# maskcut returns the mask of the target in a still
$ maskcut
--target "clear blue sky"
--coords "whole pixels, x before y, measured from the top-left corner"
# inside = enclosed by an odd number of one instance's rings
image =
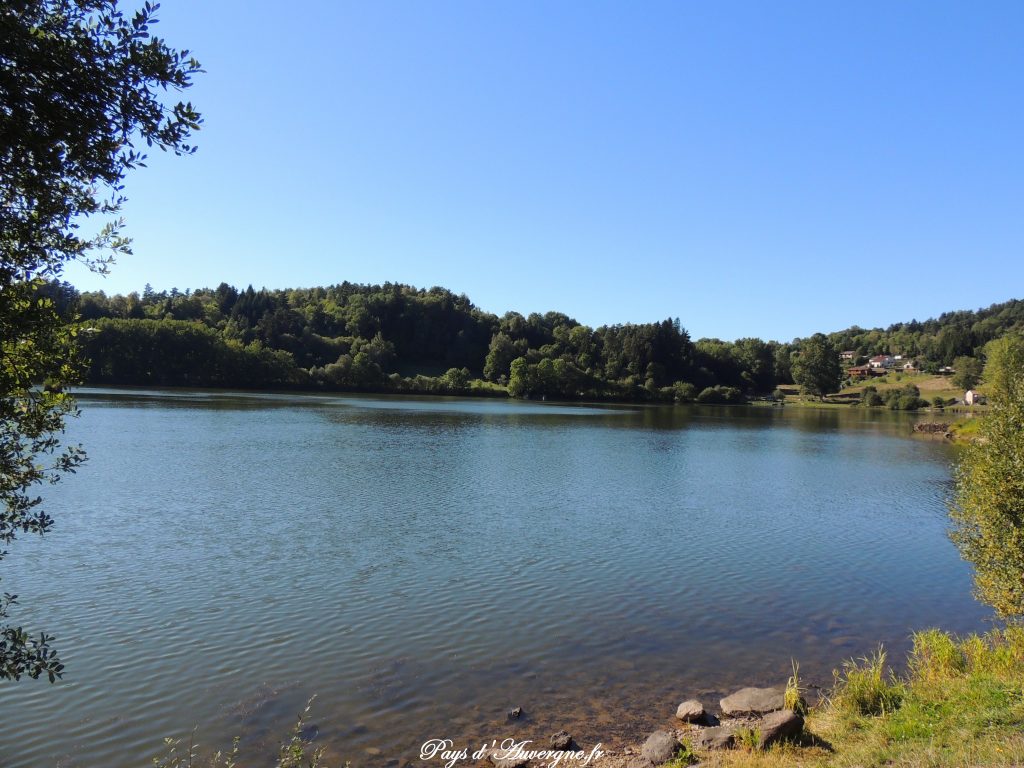
[[[136,249],[104,280],[73,267],[66,276],[81,288],[120,292],[232,284],[281,288],[354,282],[400,282],[465,292],[485,311],[562,311],[589,325],[679,317],[694,336],[781,338],[861,324],[866,328],[1024,296],[1024,2],[529,2],[308,2],[293,6],[250,0],[164,0],[157,29],[172,45],[192,49],[207,71],[187,94],[206,117],[194,158],[158,157],[129,179],[126,218]]]

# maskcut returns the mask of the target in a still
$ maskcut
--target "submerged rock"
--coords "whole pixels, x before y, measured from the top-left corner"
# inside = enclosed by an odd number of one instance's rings
[[[508,712],[508,719],[518,719],[522,716],[523,712],[522,708],[517,706],[512,709]]]
[[[756,727],[760,733],[759,747],[765,748],[779,742],[798,737],[803,732],[804,720],[800,715],[790,710],[781,710],[767,714],[757,722]]]
[[[772,688],[762,688],[746,687],[722,699],[720,703],[723,714],[727,716],[759,715],[778,710],[784,709],[784,689],[776,687]]]
[[[703,705],[697,700],[687,700],[679,705],[676,712],[676,718],[682,721],[690,723],[695,723],[704,721],[707,714]]]
[[[675,757],[682,745],[676,737],[667,731],[660,730],[652,733],[647,739],[641,749],[641,755],[648,760],[657,765],[667,762]]]
[[[571,749],[573,744],[573,740],[571,735],[565,731],[561,730],[551,736],[549,741],[552,749],[562,751],[566,751]]]

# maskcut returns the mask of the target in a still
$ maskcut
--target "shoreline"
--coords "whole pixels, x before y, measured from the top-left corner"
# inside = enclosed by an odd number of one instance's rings
[[[495,755],[479,753],[450,767],[533,768],[583,764],[597,768],[682,768],[693,764],[739,768],[855,766],[1018,766],[1024,761],[1024,700],[1020,700],[1020,681],[1024,676],[1024,626],[1012,624],[983,634],[958,637],[937,629],[915,633],[905,675],[892,674],[882,649],[872,656],[844,663],[827,695],[808,705],[797,667],[785,686],[739,689],[710,707],[702,700],[682,700],[673,716],[666,712],[654,729],[634,729],[627,743],[576,741],[562,730],[543,740],[505,744]],[[576,759],[523,758],[525,751],[576,748]],[[437,760],[401,763],[402,768],[415,768],[438,764]]]
[[[930,408],[907,411],[894,410],[878,406],[867,407],[855,402],[839,402],[804,400],[787,400],[783,402],[768,402],[760,398],[738,403],[671,402],[607,398],[603,399],[517,398],[509,396],[503,390],[481,389],[450,393],[424,392],[366,388],[356,389],[256,388],[173,385],[88,383],[69,388],[66,393],[75,398],[80,393],[88,395],[90,390],[105,390],[147,393],[213,393],[249,395],[293,395],[326,397],[349,396],[371,396],[401,399],[422,398],[432,400],[475,399],[525,404],[579,407],[628,406],[640,409],[646,408],[665,409],[694,407],[718,409],[731,409],[782,410],[787,409],[902,414],[921,418],[937,414],[945,414],[953,423],[953,428],[974,418],[977,414]]]

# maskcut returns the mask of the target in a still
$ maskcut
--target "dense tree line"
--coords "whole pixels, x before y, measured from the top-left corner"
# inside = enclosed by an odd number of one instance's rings
[[[507,393],[516,397],[666,401],[733,402],[768,393],[799,378],[811,357],[828,357],[833,350],[850,349],[864,355],[886,353],[916,355],[935,367],[966,354],[1008,329],[1024,326],[1024,302],[1011,302],[975,312],[948,313],[939,319],[891,326],[888,330],[850,330],[783,343],[748,337],[732,342],[715,339],[692,340],[678,319],[590,328],[559,312],[496,315],[482,311],[466,297],[438,287],[427,290],[399,284],[361,285],[346,282],[333,286],[291,290],[241,289],[223,283],[214,289],[155,291],[108,296],[101,292],[78,293],[70,284],[53,282],[44,291],[63,314],[79,322],[90,383],[299,388],[440,393]],[[825,394],[826,385],[811,387],[818,394]]]
[[[223,283],[215,289],[155,291],[108,296],[101,292],[80,293],[66,283],[51,283],[43,291],[63,315],[78,322],[89,383],[257,387],[296,387],[370,391],[502,393],[506,389],[512,396],[670,401],[736,402],[747,396],[769,392],[789,379],[789,346],[757,339],[692,341],[678,319],[590,328],[559,312],[494,315],[480,310],[466,297],[441,288],[421,289],[399,284],[359,285],[345,282],[334,286],[295,290],[240,289]]]

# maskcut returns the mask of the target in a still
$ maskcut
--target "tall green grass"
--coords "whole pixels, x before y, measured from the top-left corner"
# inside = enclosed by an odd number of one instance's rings
[[[793,673],[787,682],[784,697],[784,707],[802,716],[806,715],[808,711],[808,707],[805,699],[803,695],[805,689],[800,685],[799,670],[799,665],[794,658],[791,662]]]
[[[835,682],[831,703],[838,711],[862,715],[879,715],[894,711],[901,703],[905,690],[904,685],[893,678],[891,671],[886,666],[886,652],[880,646],[876,652],[859,660],[851,660],[844,662],[842,669],[834,672]]]

